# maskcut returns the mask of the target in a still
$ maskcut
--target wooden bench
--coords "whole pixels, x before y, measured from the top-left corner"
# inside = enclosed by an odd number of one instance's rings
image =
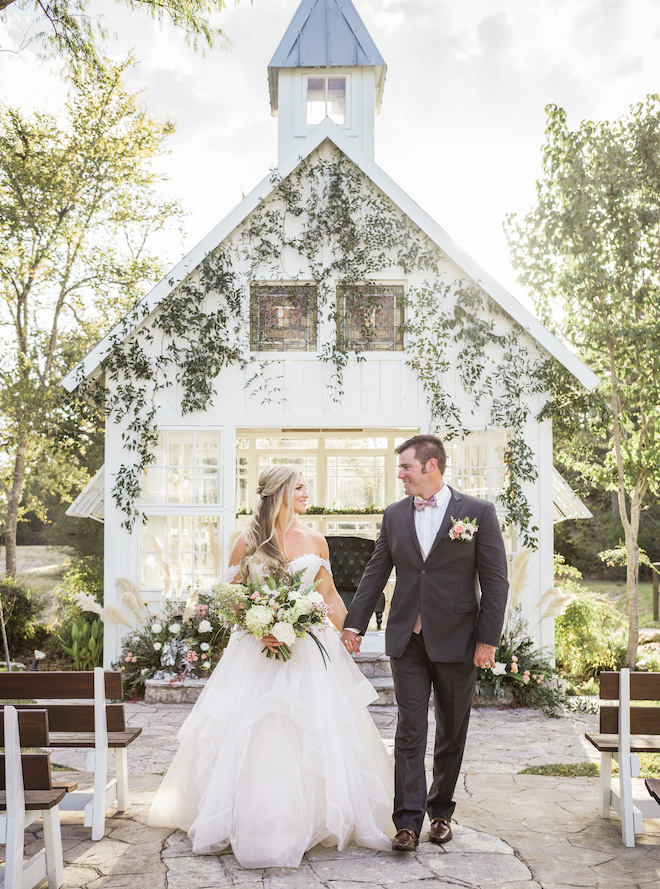
[[[0,758],[0,839],[6,849],[4,869],[0,872],[0,885],[6,889],[31,889],[47,878],[49,889],[59,889],[64,881],[64,871],[59,812],[59,805],[66,794],[66,788],[52,786],[49,754],[21,754],[21,746],[38,747],[48,746],[48,718],[45,710],[18,711],[12,706],[7,706],[2,713],[2,735],[5,752]],[[43,820],[44,848],[24,862],[25,828],[39,818]]]
[[[93,789],[68,793],[60,809],[85,811],[84,824],[92,827],[92,840],[102,839],[105,831],[105,812],[112,804],[117,803],[118,811],[124,811],[128,805],[127,747],[141,734],[142,728],[126,728],[124,703],[107,704],[107,699],[123,699],[123,674],[119,671],[104,672],[100,667],[91,672],[37,672],[0,674],[0,699],[49,701],[54,700],[91,699],[94,703],[39,703],[35,705],[16,703],[20,709],[46,709],[49,717],[49,746],[57,748],[80,748],[88,750],[87,769],[95,774]],[[108,760],[111,753],[115,756],[115,778],[108,780]]]
[[[660,673],[631,672],[627,668],[617,672],[604,672],[600,674],[600,721],[598,733],[585,735],[601,754],[599,812],[601,818],[609,818],[612,807],[622,818],[622,842],[629,847],[635,846],[635,833],[643,833],[643,818],[660,818],[660,805],[655,798],[633,798],[632,778],[640,776],[639,753],[660,753],[660,706],[630,706],[631,701],[660,701]],[[618,789],[612,786],[612,758],[619,763]]]

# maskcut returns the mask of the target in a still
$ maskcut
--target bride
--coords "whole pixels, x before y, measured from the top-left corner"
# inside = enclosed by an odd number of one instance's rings
[[[242,867],[298,867],[305,851],[320,843],[342,849],[350,843],[379,850],[390,850],[393,766],[366,707],[377,697],[370,683],[362,676],[331,626],[316,631],[329,656],[327,665],[313,639],[297,639],[289,661],[265,657],[264,645],[275,651],[279,643],[272,635],[260,641],[244,631],[234,630],[224,654],[179,733],[180,746],[154,800],[149,817],[149,825],[177,827],[187,831],[196,853],[221,851],[229,845]],[[260,498],[247,532],[238,539],[230,559],[226,580],[264,578],[282,569],[303,573],[302,584],[318,582],[317,589],[331,609],[330,616],[336,630],[341,631],[347,611],[333,584],[325,537],[301,524],[296,517],[305,513],[308,496],[303,478],[297,467],[276,464],[261,472],[257,491]]]

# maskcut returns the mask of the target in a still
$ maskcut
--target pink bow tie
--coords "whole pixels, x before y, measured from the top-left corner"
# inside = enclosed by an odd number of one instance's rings
[[[436,507],[436,495],[434,494],[427,500],[420,498],[415,498],[414,502],[414,506],[417,511],[420,511],[427,507]]]

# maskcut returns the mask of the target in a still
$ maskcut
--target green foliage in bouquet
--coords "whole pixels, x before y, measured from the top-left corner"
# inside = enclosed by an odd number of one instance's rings
[[[94,619],[90,624],[84,616],[77,616],[71,624],[71,645],[67,646],[64,642],[60,640],[60,648],[72,659],[75,670],[88,671],[102,665],[103,655],[103,622],[99,619]]]
[[[230,632],[221,618],[218,601],[212,594],[193,593],[187,604],[174,600],[165,602],[163,613],[149,615],[145,625],[134,630],[123,638],[121,656],[114,666],[123,669],[126,687],[136,693],[143,693],[145,680],[151,678],[172,680],[207,676],[220,658],[228,642]]]

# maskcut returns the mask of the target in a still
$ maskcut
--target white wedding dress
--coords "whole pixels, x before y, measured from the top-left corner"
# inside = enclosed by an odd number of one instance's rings
[[[313,639],[296,639],[289,662],[265,657],[262,643],[244,631],[234,631],[222,657],[178,735],[180,746],[154,800],[149,817],[149,825],[177,827],[187,831],[195,852],[203,853],[230,848],[243,867],[298,867],[305,851],[320,843],[342,849],[350,843],[379,850],[389,850],[394,831],[391,819],[393,788],[393,765],[366,707],[377,697],[374,689],[353,663],[333,626],[316,632],[330,656],[327,665]],[[329,563],[312,552],[293,559],[289,568],[304,570],[302,583],[313,584],[321,565],[329,569]]]

